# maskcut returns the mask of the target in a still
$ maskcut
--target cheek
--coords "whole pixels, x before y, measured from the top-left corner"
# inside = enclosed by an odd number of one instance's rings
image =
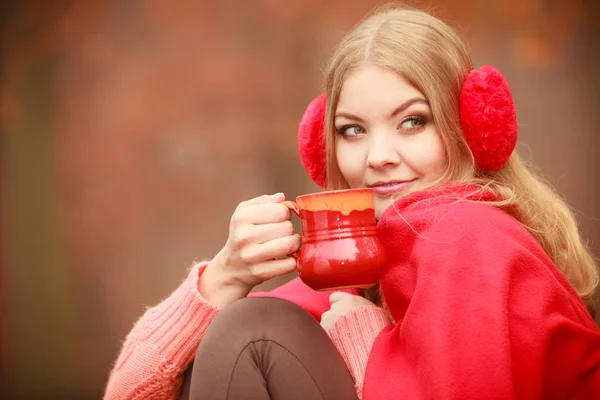
[[[433,153],[432,151],[431,167],[432,171],[437,174],[442,174],[446,167],[446,152],[440,139],[438,139],[437,144]]]
[[[440,137],[436,133],[418,145],[418,150],[412,154],[417,157],[412,157],[414,161],[415,166],[423,176],[437,176],[444,172],[446,161],[446,154]]]
[[[336,160],[339,170],[346,181],[351,188],[359,187],[362,185],[364,172],[363,163],[361,163],[361,154],[351,147],[341,144],[336,147]]]
[[[440,151],[436,151],[429,153],[427,158],[423,158],[423,164],[426,174],[438,174],[444,171],[445,163],[445,153],[442,148],[438,150]]]

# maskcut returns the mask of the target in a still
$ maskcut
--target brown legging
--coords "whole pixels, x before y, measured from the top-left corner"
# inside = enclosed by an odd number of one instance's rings
[[[238,399],[253,400],[312,400],[336,400],[357,399],[352,378],[335,347],[317,321],[299,306],[284,300],[272,298],[246,298],[236,302],[222,311],[214,320],[201,341],[194,362],[186,372],[180,400],[234,400]]]

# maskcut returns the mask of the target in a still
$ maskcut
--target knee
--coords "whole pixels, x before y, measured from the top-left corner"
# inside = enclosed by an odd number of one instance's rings
[[[238,327],[247,330],[259,327],[262,329],[266,327],[275,326],[284,326],[294,322],[312,323],[316,323],[313,317],[307,312],[299,306],[289,301],[277,298],[259,297],[241,299],[222,310],[211,325],[216,328],[223,326],[229,329],[233,327]]]
[[[212,346],[217,342],[221,344],[228,343],[232,344],[267,339],[281,338],[301,332],[305,334],[322,329],[317,321],[306,311],[296,304],[283,299],[260,297],[262,298],[246,298],[239,300],[222,310],[214,319],[205,333],[200,345]]]

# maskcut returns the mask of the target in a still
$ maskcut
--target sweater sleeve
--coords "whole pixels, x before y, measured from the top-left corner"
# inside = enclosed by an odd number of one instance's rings
[[[362,306],[338,318],[334,324],[328,329],[328,334],[344,360],[354,380],[357,393],[360,399],[362,399],[362,392],[367,361],[373,344],[377,336],[383,328],[392,325],[384,311],[379,306]]]
[[[182,374],[193,359],[202,336],[220,309],[204,299],[197,290],[198,277],[207,263],[195,265],[185,280],[172,294],[158,305],[146,311],[127,336],[115,365],[110,374],[104,396],[104,400],[143,399],[176,399],[182,382]]]
[[[413,219],[409,209],[402,216],[390,213],[381,222],[381,236],[390,257],[390,265],[381,284],[388,306],[397,324],[384,329],[375,341],[366,371],[364,391],[364,399],[388,399],[391,392],[409,399],[529,399],[556,398],[583,399],[600,398],[600,336],[597,328],[574,290],[527,230],[502,211],[482,204],[464,202],[436,210],[435,215],[426,216],[426,210]]]

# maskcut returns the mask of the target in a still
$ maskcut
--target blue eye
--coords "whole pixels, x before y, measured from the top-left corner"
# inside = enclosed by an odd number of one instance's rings
[[[365,129],[362,127],[358,125],[345,125],[335,129],[337,133],[343,136],[355,136],[357,135],[366,133]]]

